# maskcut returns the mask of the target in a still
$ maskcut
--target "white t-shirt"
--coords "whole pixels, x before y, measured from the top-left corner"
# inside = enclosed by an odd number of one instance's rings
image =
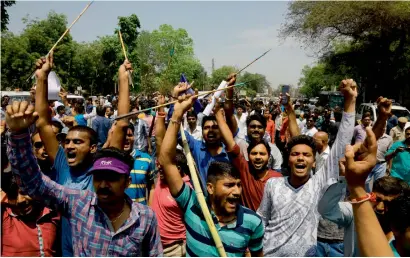
[[[305,126],[302,131],[301,134],[313,137],[315,133],[316,133],[319,131],[314,127],[310,129],[306,129],[308,128]]]
[[[330,185],[337,182],[339,171],[338,162],[340,158],[344,156],[345,146],[350,143],[353,136],[353,131],[355,120],[355,112],[351,113],[344,113],[337,137],[328,157],[323,166],[303,185],[296,189],[289,184],[289,177],[277,178],[272,178],[268,180],[265,186],[263,198],[257,213],[261,216],[265,226],[265,233],[263,241],[263,250],[265,256],[294,256],[298,257],[305,256],[315,256],[317,241],[317,231],[320,215],[318,212],[318,203],[327,189]]]
[[[237,115],[234,115],[237,122],[238,128],[239,128],[239,132],[238,133],[239,137],[244,138],[247,134],[247,128],[246,123],[247,115],[248,114],[242,113],[241,117],[238,119]]]

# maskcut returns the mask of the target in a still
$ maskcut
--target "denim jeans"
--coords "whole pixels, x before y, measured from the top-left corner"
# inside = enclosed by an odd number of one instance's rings
[[[379,163],[374,167],[366,180],[366,184],[365,184],[367,193],[368,192],[371,192],[373,187],[373,183],[378,179],[385,176],[386,172],[387,164],[386,162],[383,163]]]
[[[344,246],[343,242],[339,243],[328,243],[317,241],[317,247],[316,256],[319,257],[343,257],[344,255]]]

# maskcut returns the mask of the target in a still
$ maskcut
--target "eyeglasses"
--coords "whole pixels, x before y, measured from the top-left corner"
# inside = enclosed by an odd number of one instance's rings
[[[41,142],[34,142],[34,144],[33,144],[36,149],[39,149],[43,147],[45,145]]]

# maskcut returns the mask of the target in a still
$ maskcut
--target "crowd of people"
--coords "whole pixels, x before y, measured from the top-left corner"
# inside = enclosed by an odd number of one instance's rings
[[[405,128],[405,119],[391,116],[391,100],[382,97],[378,99],[378,118],[371,122],[371,116],[364,114],[361,121],[354,121],[358,85],[351,79],[343,80],[339,86],[345,100],[342,107],[322,107],[291,100],[289,95],[279,97],[279,102],[256,100],[238,99],[232,86],[222,94],[209,95],[204,100],[186,92],[191,89],[189,83],[179,83],[169,96],[158,94],[130,97],[128,74],[132,67],[127,60],[119,67],[119,93],[103,100],[69,101],[64,90],[60,92],[61,101],[48,100],[48,75],[53,67],[53,53],[37,61],[36,80],[31,101],[11,101],[7,96],[2,96],[1,147],[1,164],[2,256],[217,256],[221,254],[216,245],[198,196],[202,191],[223,248],[228,256],[410,256],[410,127]],[[226,87],[235,84],[237,74],[231,74],[220,84]],[[200,185],[194,189],[192,173],[198,174]],[[156,109],[149,108],[175,100],[176,104]],[[120,119],[122,115],[141,110],[145,111]],[[188,165],[192,157],[196,169],[192,171]]]

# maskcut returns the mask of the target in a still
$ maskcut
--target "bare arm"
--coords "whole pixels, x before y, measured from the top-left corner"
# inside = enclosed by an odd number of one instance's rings
[[[191,108],[195,100],[195,97],[179,96],[179,102],[175,104],[174,108],[174,112],[171,118],[170,123],[166,132],[164,140],[160,152],[159,161],[163,168],[164,172],[164,176],[169,188],[172,195],[175,196],[179,193],[182,188],[184,183],[177,167],[175,159],[176,155],[177,138],[180,127],[184,113]]]
[[[164,107],[162,107],[158,109],[157,122],[155,130],[156,130],[156,142],[157,150],[156,155],[158,159],[160,153],[161,147],[166,131],[165,122],[165,118]],[[160,105],[165,103],[165,97],[161,95],[160,97],[159,95],[158,105]]]
[[[291,137],[294,137],[300,135],[300,132],[299,127],[296,120],[296,117],[291,100],[289,94],[287,94],[287,98],[288,98],[287,104],[284,104],[286,111],[286,112],[288,115],[288,119],[289,123],[288,124],[289,130]],[[281,99],[282,101],[282,96]]]
[[[52,130],[50,112],[49,114],[48,95],[48,76],[53,66],[53,53],[51,52],[48,58],[39,59],[36,64],[37,68],[36,74],[37,80],[37,85],[35,97],[35,109],[39,116],[38,120],[36,122],[36,127],[38,128],[40,136],[44,144],[46,151],[49,157],[53,164],[58,152],[59,144],[56,138],[54,131]]]
[[[234,107],[233,103],[234,89],[232,88],[228,88],[230,89],[227,89],[224,107],[226,122],[229,127],[229,128],[234,135],[235,135],[238,129],[238,125],[236,120],[234,116]],[[232,74],[225,80],[229,82],[227,86],[231,86],[235,84],[236,80],[236,74]]]
[[[127,113],[129,109],[130,104],[129,93],[128,70],[132,69],[131,68],[131,63],[127,60],[119,67],[119,85],[118,116],[120,116]],[[109,145],[110,147],[114,147],[122,150],[124,145],[125,130],[128,126],[128,118],[123,119],[119,120],[115,123],[115,130],[112,134]]]
[[[230,130],[226,122],[225,121],[222,110],[219,109],[215,114],[216,118],[220,131],[222,138],[225,143],[226,147],[226,149],[228,152],[232,151],[235,145],[236,144],[231,131]]]
[[[375,123],[372,129],[375,135],[376,135],[376,139],[378,139],[383,136],[386,127],[386,123],[388,119],[389,113],[390,115],[391,109],[392,101],[386,98],[380,97],[379,97],[377,101],[378,106],[379,114]]]

